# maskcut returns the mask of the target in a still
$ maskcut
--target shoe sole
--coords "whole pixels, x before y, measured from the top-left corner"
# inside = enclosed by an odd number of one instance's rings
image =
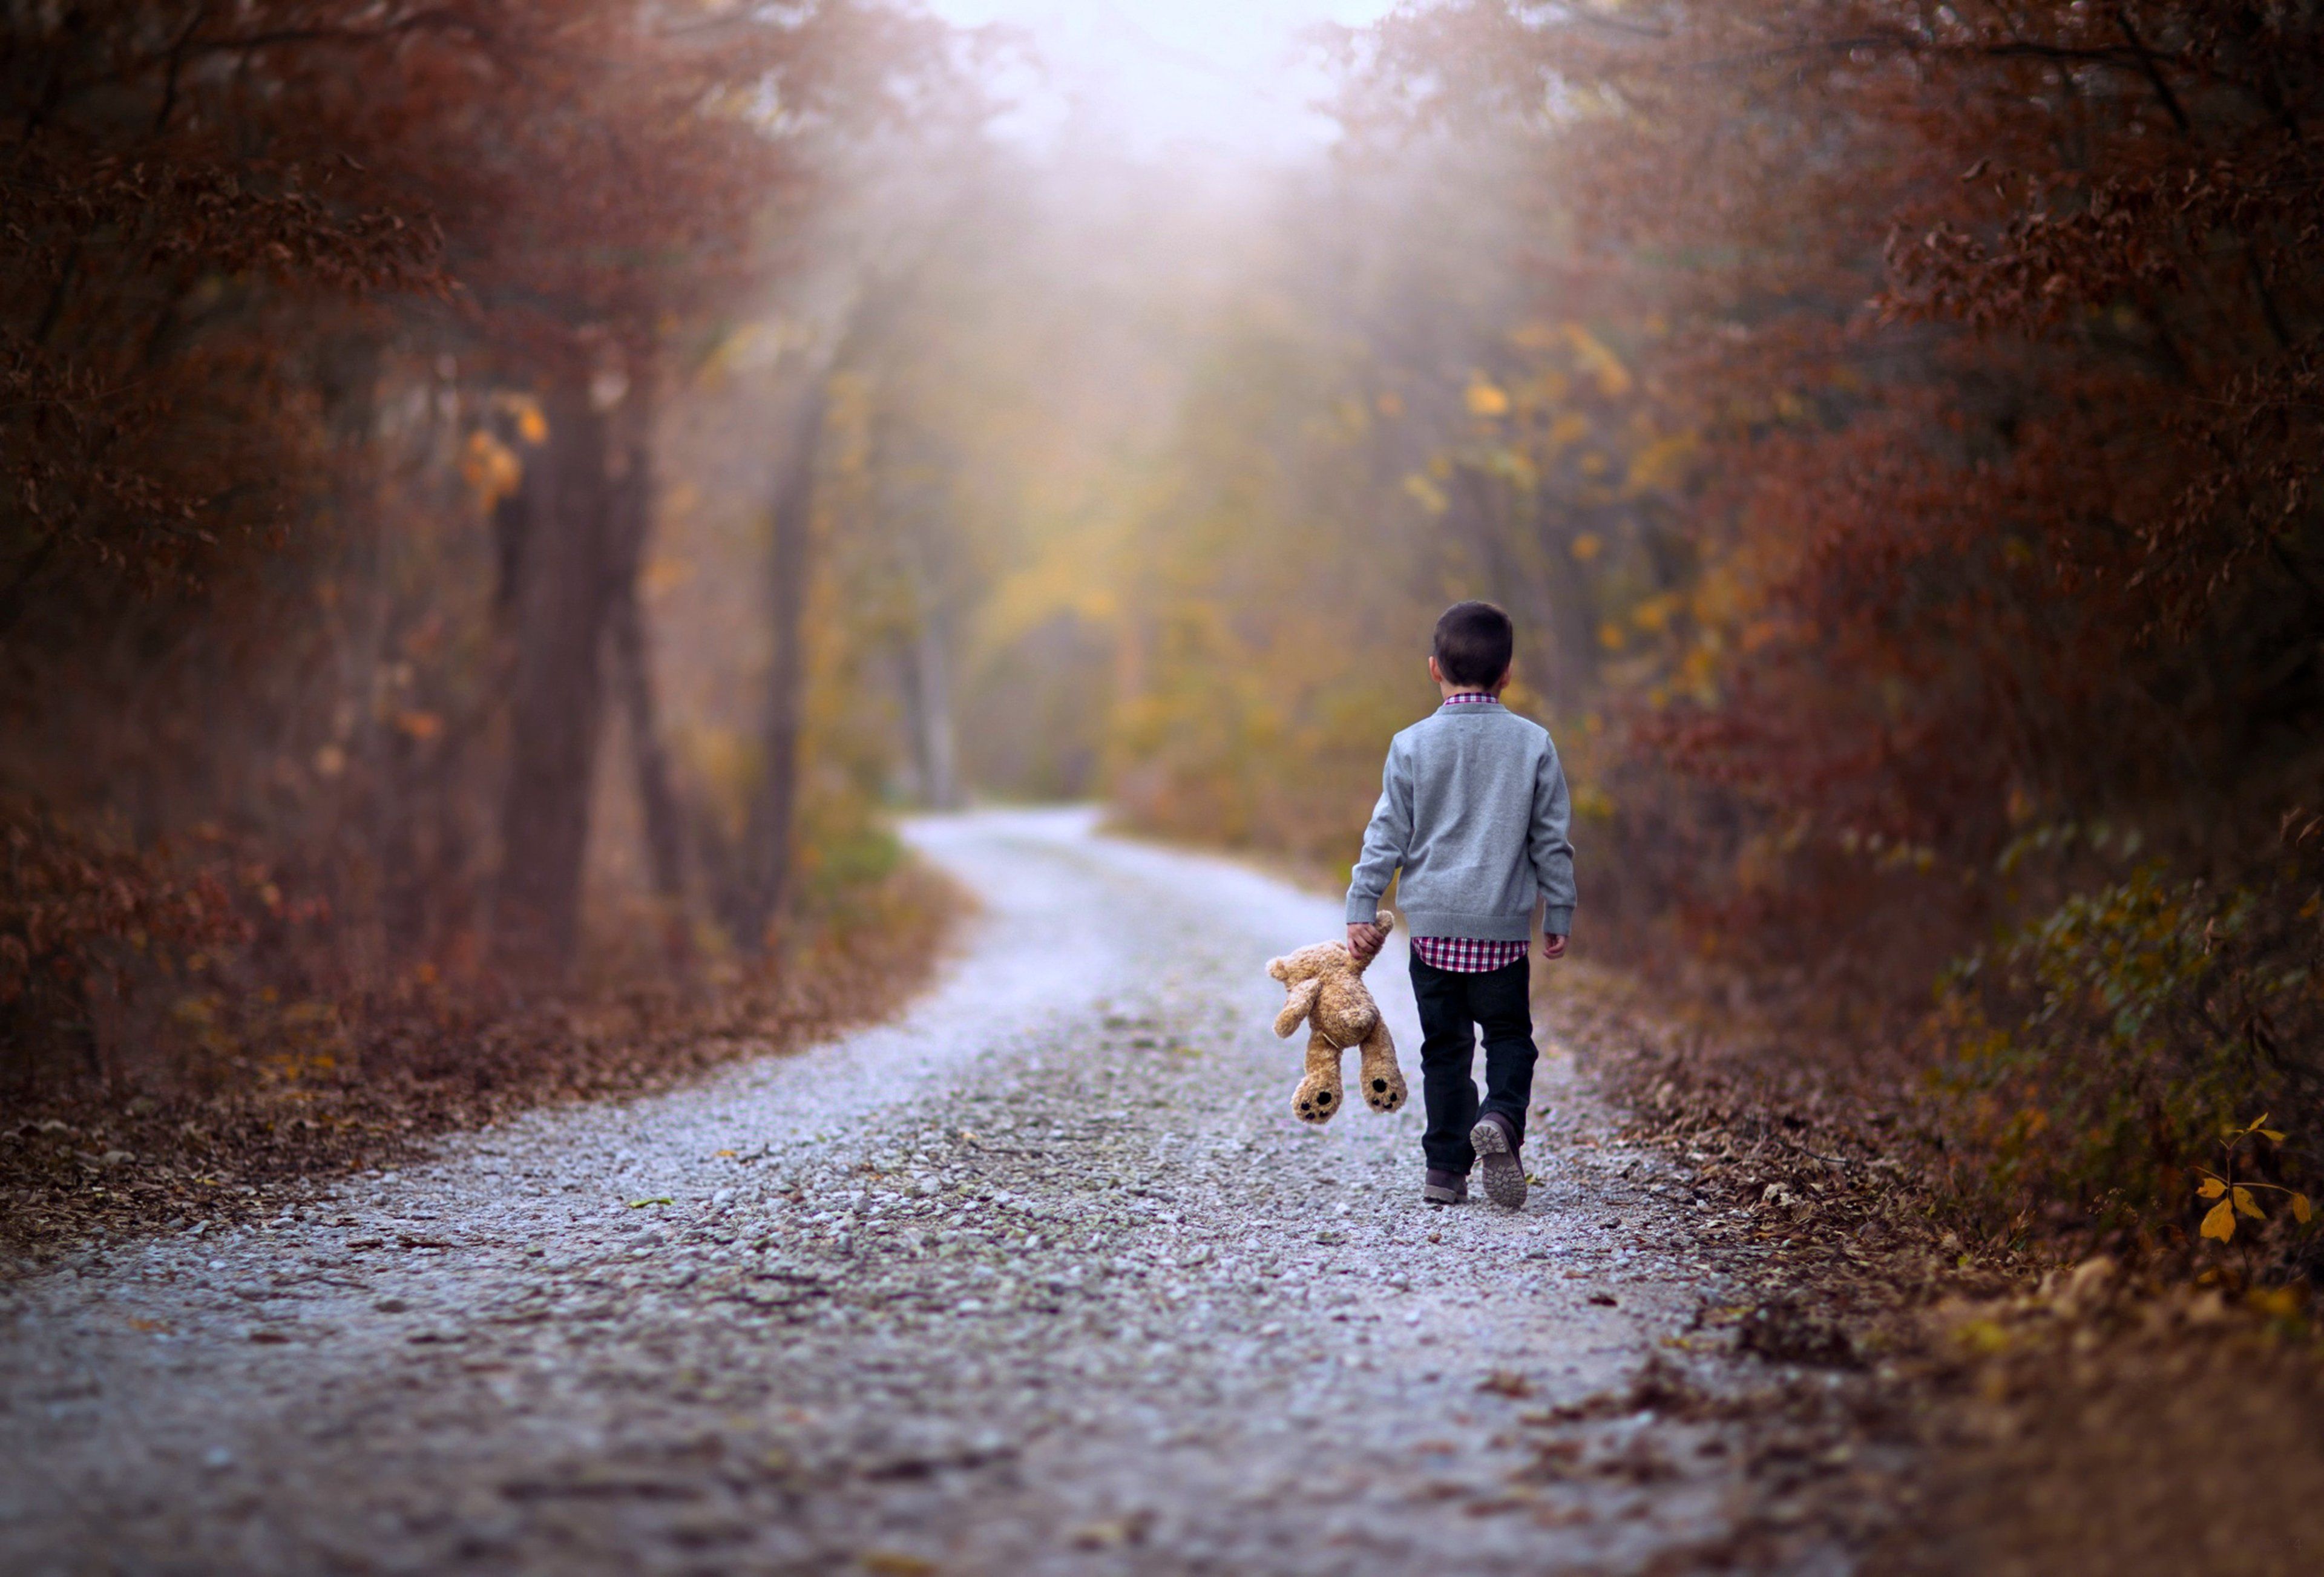
[[[1472,1129],[1470,1139],[1481,1165],[1483,1192],[1493,1204],[1512,1211],[1523,1207],[1528,1193],[1523,1165],[1510,1148],[1506,1135],[1497,1121],[1480,1120]]]

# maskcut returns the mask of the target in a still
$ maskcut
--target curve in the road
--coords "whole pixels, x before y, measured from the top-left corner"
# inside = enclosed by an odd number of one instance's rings
[[[762,1059],[673,1096],[534,1116],[452,1143],[428,1167],[347,1180],[270,1226],[117,1248],[7,1292],[0,1348],[0,1570],[42,1572],[1526,1572],[1628,1570],[1711,1558],[1732,1517],[1733,1473],[1714,1425],[1609,1403],[1655,1354],[1683,1362],[1686,1324],[1720,1276],[1661,1158],[1622,1145],[1553,1042],[1539,1078],[1535,1197],[1522,1214],[1419,1203],[1418,1102],[1390,1119],[1354,1109],[1319,1131],[1290,1115],[1299,1047],[1273,1039],[1269,955],[1339,933],[1339,906],[1232,864],[1101,835],[1087,811],[1010,811],[918,822],[913,842],[982,897],[964,957],[902,1020],[788,1059]],[[1416,1088],[1417,1027],[1399,954],[1371,972]]]

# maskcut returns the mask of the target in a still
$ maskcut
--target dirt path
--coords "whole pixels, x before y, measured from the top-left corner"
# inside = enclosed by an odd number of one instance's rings
[[[453,1143],[429,1167],[348,1181],[270,1226],[115,1249],[0,1295],[0,1569],[14,1572],[1523,1572],[1692,1565],[1738,1515],[1741,1469],[1712,1425],[1609,1404],[1657,1352],[1717,1390],[1729,1360],[1676,1345],[1746,1250],[1707,1246],[1682,1173],[1616,1140],[1552,1037],[1537,1085],[1536,1191],[1523,1214],[1418,1204],[1416,1028],[1398,954],[1374,970],[1416,1098],[1391,1120],[1357,1110],[1314,1131],[1288,1114],[1298,1055],[1267,1028],[1282,991],[1262,973],[1271,954],[1338,933],[1338,906],[1225,864],[1095,836],[1084,813],[991,813],[921,825],[918,844],[988,899],[970,954],[904,1022],[641,1103],[542,1114]]]

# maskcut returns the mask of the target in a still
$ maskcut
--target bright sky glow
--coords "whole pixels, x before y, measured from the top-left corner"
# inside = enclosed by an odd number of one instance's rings
[[[1302,31],[1323,22],[1364,26],[1392,10],[1395,0],[927,0],[935,14],[959,25],[1007,24],[1025,31],[1046,68],[1047,80],[1007,82],[1005,91],[1019,106],[1003,124],[1010,133],[1038,143],[1052,143],[1061,134],[1119,138],[1140,155],[1181,149],[1267,161],[1295,156],[1324,144],[1332,134],[1331,123],[1311,106],[1328,92],[1329,79],[1300,40]]]

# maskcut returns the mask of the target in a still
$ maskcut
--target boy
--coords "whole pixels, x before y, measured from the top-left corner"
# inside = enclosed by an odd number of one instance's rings
[[[1445,1205],[1465,1200],[1471,1166],[1481,1157],[1486,1196],[1509,1210],[1522,1206],[1527,1188],[1520,1152],[1536,1058],[1529,1007],[1528,935],[1536,901],[1543,906],[1544,958],[1563,956],[1575,900],[1568,790],[1554,743],[1545,728],[1502,707],[1499,698],[1509,679],[1515,632],[1500,607],[1474,600],[1451,606],[1436,623],[1429,670],[1443,698],[1436,714],[1395,735],[1347,900],[1348,947],[1368,961],[1386,940],[1374,920],[1388,883],[1402,870],[1398,905],[1412,931],[1410,970],[1423,1028],[1425,1201]],[[1476,1028],[1483,1030],[1487,1086],[1481,1110],[1471,1074]]]

